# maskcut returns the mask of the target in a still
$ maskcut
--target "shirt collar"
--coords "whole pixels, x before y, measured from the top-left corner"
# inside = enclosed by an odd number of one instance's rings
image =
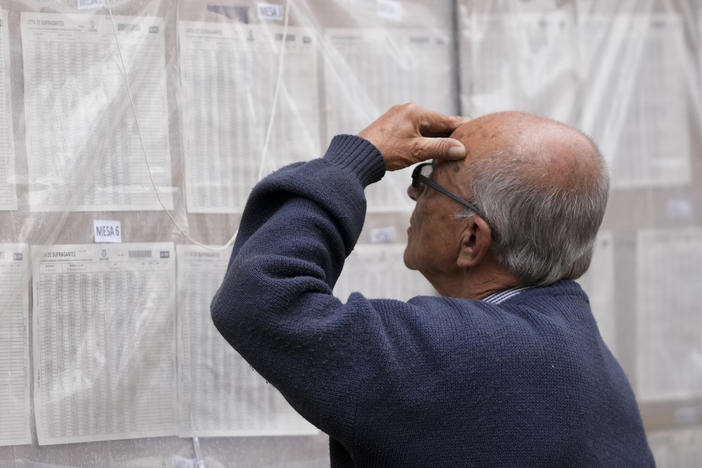
[[[525,290],[529,287],[512,287],[492,294],[482,299],[482,302],[493,304],[499,304],[519,294]]]

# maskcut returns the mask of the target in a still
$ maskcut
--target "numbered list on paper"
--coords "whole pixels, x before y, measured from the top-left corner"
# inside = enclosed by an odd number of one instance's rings
[[[25,94],[26,136],[31,209],[45,211],[89,211],[161,209],[151,182],[145,157],[151,167],[151,174],[165,205],[172,210],[171,172],[168,142],[168,122],[163,19],[146,17],[115,17],[116,34],[109,18],[104,16],[37,13],[21,13]],[[115,33],[122,52],[144,144],[143,151],[134,114],[127,94],[122,66],[115,40]]]
[[[575,63],[572,51],[575,45],[574,25],[569,16],[561,11],[535,13],[531,12],[515,12],[511,14],[489,14],[475,13],[464,17],[461,30],[462,52],[460,59],[462,86],[462,100],[464,112],[475,117],[492,112],[520,109],[536,113],[561,121],[573,123],[572,110],[575,98]]]
[[[325,70],[325,79],[328,139],[339,133],[355,134],[367,126],[391,106],[411,101],[433,110],[451,114],[456,112],[454,90],[452,86],[454,73],[451,56],[453,49],[449,37],[434,31],[423,29],[379,29],[329,28],[325,32],[328,45]],[[382,211],[411,209],[411,201],[405,193],[409,180],[409,174],[402,172],[388,172],[380,183],[369,186],[366,190],[369,211]]]
[[[194,246],[180,245],[176,248],[178,253],[179,327],[179,348],[181,404],[181,436],[229,436],[303,434],[316,433],[316,429],[295,412],[273,386],[268,384],[240,357],[215,328],[212,322],[209,306],[223,278],[229,258],[229,252],[207,250]]]
[[[690,183],[690,148],[689,139],[683,130],[688,128],[689,78],[693,64],[688,61],[681,20],[677,15],[659,14],[599,14],[583,16],[579,28],[579,47],[583,60],[583,76],[590,77],[587,94],[584,99],[583,121],[580,127],[597,141],[611,169],[613,186],[623,188],[653,186],[672,186]]]
[[[285,36],[280,26],[192,22],[179,22],[182,93],[183,141],[185,156],[187,209],[191,212],[222,213],[242,210],[249,193],[260,176],[291,162],[311,159],[318,156],[320,151],[316,37],[311,29],[289,27]],[[280,63],[280,51],[284,43],[284,61],[277,103],[273,106]],[[267,129],[272,122],[270,137],[264,152]]]
[[[37,435],[40,444],[47,444],[172,435],[177,431],[175,323],[175,263],[173,247],[170,243],[151,244],[85,245],[58,245],[47,247],[33,247],[34,333],[34,388]]]
[[[8,14],[6,10],[0,10],[0,210],[16,210],[17,206],[14,143],[12,120],[12,109],[11,100],[12,90],[10,78],[10,59],[8,25]]]
[[[0,446],[11,445],[30,444],[32,440],[30,432],[30,396],[29,392],[30,374],[28,346],[28,324],[29,272],[26,246],[17,244],[0,244],[0,376]]]
[[[699,358],[702,352],[702,315],[700,311],[699,287],[702,274],[702,229],[695,228],[644,230],[637,234],[637,315],[636,319],[637,379],[638,393],[643,400],[702,397],[702,362]]]

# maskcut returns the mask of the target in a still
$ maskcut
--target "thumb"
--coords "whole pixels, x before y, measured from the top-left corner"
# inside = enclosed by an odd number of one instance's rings
[[[423,137],[417,145],[415,155],[419,161],[430,159],[457,160],[465,159],[466,154],[465,147],[459,140],[452,138],[439,138]]]

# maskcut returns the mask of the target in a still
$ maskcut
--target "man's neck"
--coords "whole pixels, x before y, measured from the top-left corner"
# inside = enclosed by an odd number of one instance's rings
[[[487,264],[475,269],[454,271],[451,275],[438,275],[428,279],[440,295],[444,297],[449,297],[471,299],[482,299],[500,291],[514,287],[519,286],[519,282],[515,277],[508,273],[502,268],[496,265]]]

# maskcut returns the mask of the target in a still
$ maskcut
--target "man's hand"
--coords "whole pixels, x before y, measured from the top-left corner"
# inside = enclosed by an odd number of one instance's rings
[[[385,159],[387,170],[391,171],[402,169],[416,163],[429,159],[436,159],[459,160],[465,158],[465,149],[462,143],[455,139],[447,138],[457,127],[470,119],[457,116],[450,116],[425,109],[413,103],[409,103],[401,105],[394,106],[357,135],[371,142],[381,152]]]

